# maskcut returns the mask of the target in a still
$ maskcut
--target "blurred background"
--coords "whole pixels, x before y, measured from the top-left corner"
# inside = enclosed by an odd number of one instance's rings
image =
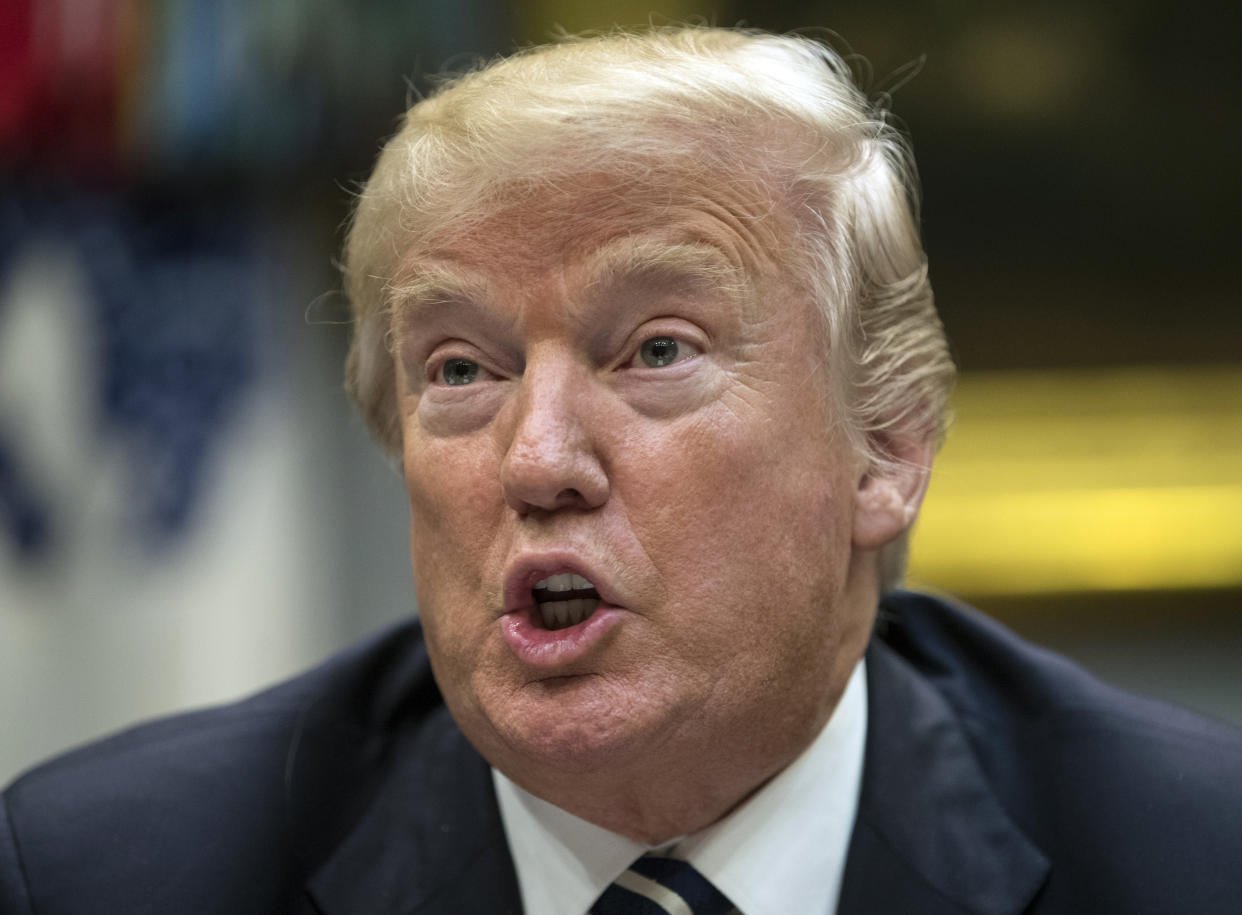
[[[963,373],[952,427],[913,546],[912,580],[961,597],[1120,684],[1242,723],[1242,317],[1236,283],[1242,194],[1238,7],[1222,3],[974,0],[795,0],[587,4],[570,0],[148,0],[1,0],[0,5],[0,783],[43,756],[146,716],[238,696],[309,665],[351,640],[413,611],[402,487],[348,406],[339,379],[349,328],[334,263],[351,197],[409,98],[429,86],[424,76],[568,31],[675,19],[807,31],[849,54],[867,90],[887,98],[912,135],[925,189],[923,222],[938,301]]]

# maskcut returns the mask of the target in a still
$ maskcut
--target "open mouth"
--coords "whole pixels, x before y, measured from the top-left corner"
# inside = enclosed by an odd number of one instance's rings
[[[572,573],[564,573],[550,576],[535,583],[531,592],[538,611],[534,617],[550,630],[564,629],[582,622],[591,616],[600,603],[600,596],[593,584],[582,576]]]

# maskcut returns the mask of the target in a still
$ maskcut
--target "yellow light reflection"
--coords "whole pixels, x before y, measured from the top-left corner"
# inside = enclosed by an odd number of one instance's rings
[[[1242,585],[1242,368],[988,373],[964,376],[955,397],[956,421],[937,463],[927,502],[912,541],[911,579],[968,594],[1013,594],[1070,591],[1223,587]]]

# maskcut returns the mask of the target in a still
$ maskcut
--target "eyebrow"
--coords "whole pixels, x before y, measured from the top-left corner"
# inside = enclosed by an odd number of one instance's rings
[[[400,283],[391,286],[389,292],[392,325],[395,330],[428,321],[436,314],[448,309],[468,308],[482,312],[487,311],[486,304],[492,300],[489,286],[476,277],[440,264],[426,263],[419,266],[418,270]]]
[[[745,271],[728,260],[718,248],[702,242],[672,243],[651,239],[622,238],[604,246],[589,257],[585,265],[587,288],[593,290],[613,288],[636,279],[663,280],[687,285],[695,290],[723,292],[733,305],[739,304],[751,286]]]
[[[456,269],[451,263],[424,261],[398,283],[390,286],[389,348],[395,353],[399,347],[428,341],[437,332],[460,333],[464,326],[485,330],[499,338],[509,339],[513,332],[513,316],[495,307],[493,290],[486,278],[469,271]]]
[[[672,243],[658,240],[623,237],[606,244],[589,256],[584,266],[587,290],[599,292],[617,288],[628,282],[648,280],[675,283],[696,291],[722,292],[732,306],[739,306],[751,287],[746,272],[734,264],[715,246],[701,242]],[[393,329],[425,322],[443,309],[469,308],[482,314],[489,313],[488,303],[493,301],[491,286],[474,273],[452,269],[448,264],[422,263],[417,270],[400,283],[392,285],[389,292]]]

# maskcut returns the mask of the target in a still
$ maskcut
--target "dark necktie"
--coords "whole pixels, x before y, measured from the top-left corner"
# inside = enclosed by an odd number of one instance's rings
[[[725,915],[735,910],[731,902],[688,862],[667,858],[644,856],[636,861],[609,886],[591,908],[591,915]]]

